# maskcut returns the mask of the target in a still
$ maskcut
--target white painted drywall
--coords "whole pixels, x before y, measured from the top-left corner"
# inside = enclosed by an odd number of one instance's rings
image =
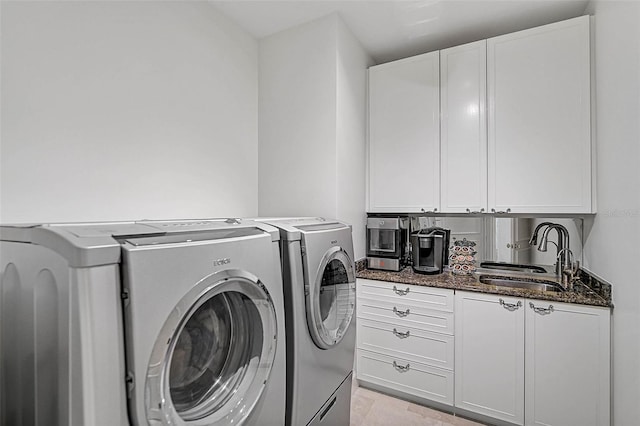
[[[258,42],[205,2],[1,2],[1,35],[2,62],[0,223],[33,222],[248,216],[257,215],[257,149]]]
[[[355,259],[365,258],[366,254],[366,169],[367,89],[367,68],[375,63],[342,20],[338,20],[337,67],[337,130],[336,134],[337,152],[337,174],[336,191],[337,197],[336,216],[352,225]]]
[[[259,41],[259,215],[264,216],[335,216],[336,154],[336,19],[325,18],[292,28]]]
[[[587,268],[611,283],[614,306],[612,321],[613,373],[613,425],[637,425],[640,418],[640,310],[640,284],[638,276],[638,242],[640,238],[640,28],[640,2],[596,0],[590,3],[587,12],[594,14],[595,45],[597,177],[598,212],[592,223],[585,222],[585,234],[584,257]]]
[[[365,205],[366,69],[372,63],[371,59],[338,16],[334,14],[262,39],[259,44],[260,70],[259,135],[259,215],[264,216],[322,216],[340,219],[353,225],[355,258],[365,257]]]

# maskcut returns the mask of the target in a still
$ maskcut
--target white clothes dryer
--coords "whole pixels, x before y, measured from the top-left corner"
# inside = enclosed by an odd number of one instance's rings
[[[259,219],[280,229],[281,250],[284,285],[287,335],[287,411],[286,424],[290,426],[311,425],[348,426],[350,421],[351,381],[354,360],[355,340],[354,312],[355,308],[355,269],[351,227],[339,221],[321,218],[289,218],[285,219]]]
[[[158,425],[209,426],[217,425],[282,426],[285,420],[285,338],[282,278],[279,266],[279,230],[263,223],[232,220],[210,220],[202,221],[149,221],[124,223],[0,226],[2,302],[1,384],[2,406],[0,424],[23,425]]]

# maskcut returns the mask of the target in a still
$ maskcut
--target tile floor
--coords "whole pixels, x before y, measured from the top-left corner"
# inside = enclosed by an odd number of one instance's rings
[[[352,389],[351,413],[350,426],[437,426],[478,426],[483,424],[455,416],[396,398],[357,386],[354,381]]]

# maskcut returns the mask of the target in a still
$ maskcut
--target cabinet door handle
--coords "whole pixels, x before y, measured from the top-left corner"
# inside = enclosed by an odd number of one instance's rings
[[[397,337],[401,339],[404,339],[410,336],[410,332],[409,329],[406,333],[398,332],[396,328],[393,329],[393,334]]]
[[[397,294],[401,296],[404,296],[408,294],[410,290],[410,289],[408,286],[406,290],[404,290],[398,289],[394,284],[393,289],[393,291]]]
[[[547,308],[537,307],[531,302],[529,304],[530,308],[534,310],[534,312],[535,312],[541,315],[547,315],[553,312],[555,310],[554,309],[553,305],[549,305]]]
[[[438,212],[438,208],[434,208],[433,210],[426,210],[423,208],[421,208],[422,213],[436,213]]]
[[[485,209],[483,208],[482,208],[478,211],[473,211],[468,208],[466,210],[467,214],[477,214],[484,213]]]
[[[398,310],[394,305],[393,311],[397,316],[401,317],[405,317],[409,315],[410,311],[410,309],[406,309],[406,311],[402,311]]]
[[[519,309],[522,305],[522,303],[523,302],[519,301],[516,303],[509,303],[505,302],[501,297],[499,300],[500,305],[504,307],[506,309],[510,311],[514,311]]]
[[[510,213],[511,211],[511,209],[509,208],[506,209],[506,211],[496,211],[493,207],[491,210],[491,213],[500,214]]]
[[[393,367],[398,371],[402,373],[409,371],[410,367],[410,363],[407,363],[406,366],[404,366],[398,365],[396,361],[394,359],[393,363]]]

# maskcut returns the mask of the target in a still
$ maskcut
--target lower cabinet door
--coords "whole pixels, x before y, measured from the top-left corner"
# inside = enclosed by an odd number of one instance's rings
[[[610,424],[610,309],[536,300],[526,300],[526,360],[525,364],[526,394],[526,425],[565,426],[602,426]]]
[[[460,408],[520,425],[524,423],[524,302],[521,298],[457,291],[455,295],[455,406]]]
[[[453,371],[443,369],[408,360],[359,349],[357,359],[357,378],[360,380],[409,394],[429,400],[453,406],[454,389]]]

